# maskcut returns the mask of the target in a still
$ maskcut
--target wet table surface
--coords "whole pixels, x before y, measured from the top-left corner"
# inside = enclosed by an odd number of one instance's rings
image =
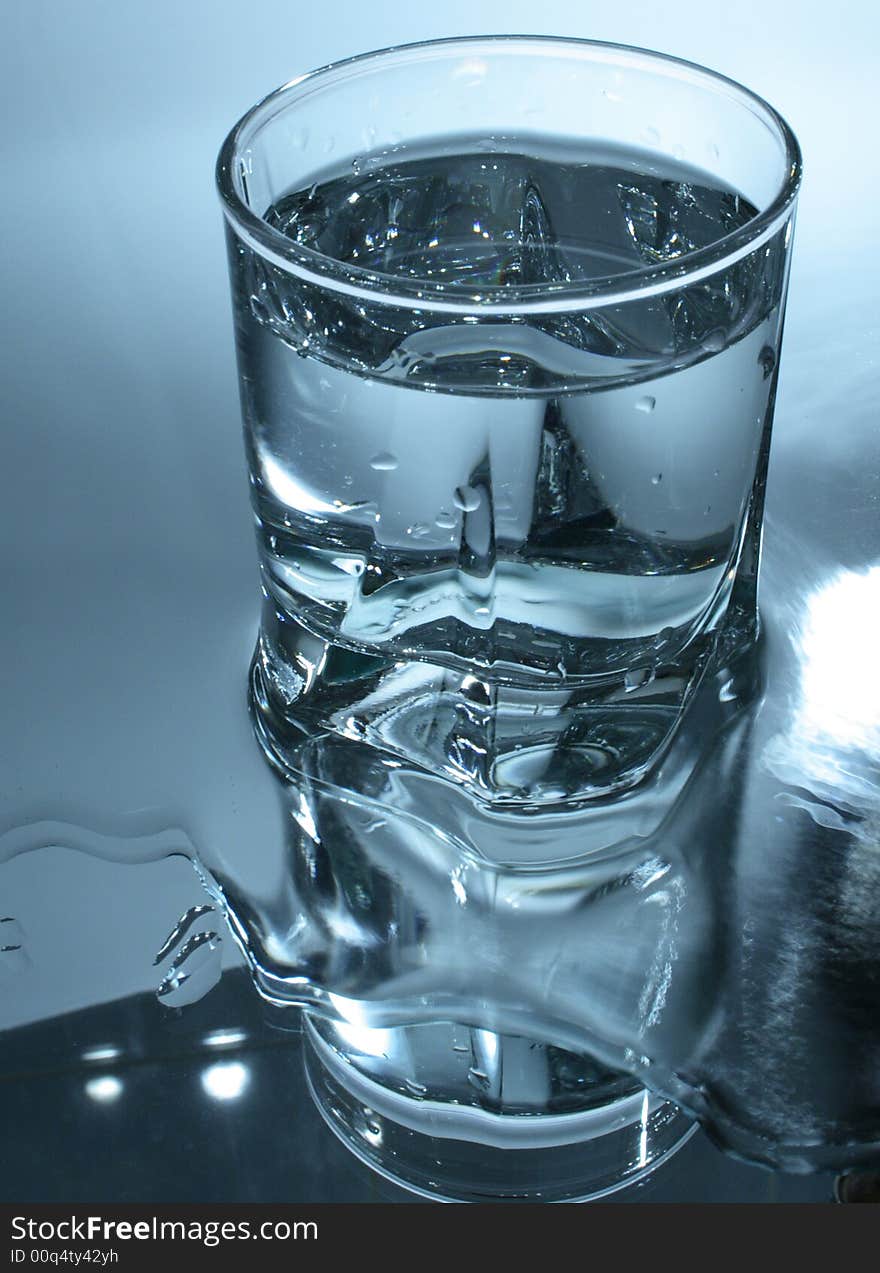
[[[221,232],[209,176],[214,146],[231,112],[221,110],[169,157],[163,126],[140,135],[135,165],[111,129],[97,136],[100,158],[85,181],[68,141],[99,107],[88,99],[65,125],[63,97],[37,109],[43,157],[11,211],[5,274],[16,305],[3,334],[8,363],[0,506],[4,621],[0,628],[0,1107],[3,1139],[0,1198],[20,1200],[408,1200],[349,1156],[320,1121],[304,1086],[298,1033],[262,1006],[219,911],[202,910],[173,938],[180,917],[208,904],[186,853],[191,849],[266,909],[283,859],[282,811],[273,779],[254,744],[245,704],[245,677],[257,623],[257,578],[244,471]],[[761,597],[766,637],[764,692],[731,730],[709,746],[696,784],[679,807],[685,849],[669,859],[699,906],[700,933],[669,967],[684,1004],[699,983],[700,1022],[679,1007],[651,1026],[652,1082],[685,1102],[729,1148],[765,1162],[819,1173],[791,1175],[738,1162],[700,1134],[644,1185],[618,1196],[628,1200],[830,1200],[835,1170],[875,1161],[880,1134],[880,676],[875,650],[880,608],[880,484],[874,320],[878,268],[843,241],[819,251],[823,198],[807,190],[791,288],[770,480]],[[177,180],[194,163],[193,197],[167,216],[167,194],[145,175],[166,164]],[[183,994],[167,981],[187,938],[205,932]],[[66,234],[58,234],[57,189],[64,187]]]

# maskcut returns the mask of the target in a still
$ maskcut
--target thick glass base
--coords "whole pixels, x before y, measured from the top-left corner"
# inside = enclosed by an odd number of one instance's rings
[[[627,1077],[607,1071],[587,1058],[531,1041],[447,1024],[379,1030],[348,1029],[306,1016],[306,1066],[310,1090],[327,1125],[358,1158],[392,1182],[432,1200],[467,1202],[522,1201],[541,1202],[588,1201],[636,1183],[677,1151],[695,1130],[695,1124],[672,1103],[655,1096]]]
[[[494,672],[466,671],[425,662],[397,662],[364,655],[320,638],[289,616],[282,618],[269,606],[258,641],[251,670],[251,697],[257,736],[271,763],[289,777],[305,736],[335,735],[461,787],[483,803],[510,810],[572,805],[618,794],[636,785],[662,761],[690,704],[708,672],[716,679],[722,666],[730,670],[717,683],[731,682],[725,697],[739,697],[742,675],[724,655],[725,632],[708,632],[672,661],[590,681],[504,682]],[[753,631],[738,634],[740,651],[748,651],[755,641]]]

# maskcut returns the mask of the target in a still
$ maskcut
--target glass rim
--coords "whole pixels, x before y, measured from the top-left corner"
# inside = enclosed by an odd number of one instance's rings
[[[781,228],[794,206],[802,176],[801,152],[796,136],[782,115],[760,96],[727,76],[674,56],[622,44],[559,36],[517,35],[461,36],[397,45],[352,56],[299,75],[268,94],[245,113],[227,134],[218,155],[215,177],[225,217],[242,240],[275,265],[323,289],[340,292],[356,300],[416,310],[467,315],[515,315],[559,313],[616,305],[647,295],[659,295],[695,283],[737,262],[765,243]],[[535,46],[571,56],[585,55],[621,67],[651,67],[679,79],[687,79],[738,100],[782,140],[785,152],[784,174],[773,200],[742,226],[704,246],[660,263],[586,281],[510,285],[487,284],[472,292],[434,280],[389,274],[344,262],[295,242],[250,208],[241,185],[241,154],[256,130],[307,93],[331,86],[381,61],[403,63],[452,46],[480,48],[488,45],[500,48]]]

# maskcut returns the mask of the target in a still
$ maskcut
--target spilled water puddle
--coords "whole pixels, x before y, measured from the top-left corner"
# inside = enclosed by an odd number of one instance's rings
[[[101,832],[67,821],[43,821],[13,827],[0,837],[0,1031],[152,990],[164,1006],[174,1010],[197,1002],[217,984],[225,968],[243,963],[227,928],[222,899],[187,834],[177,827],[122,826],[111,832]]]

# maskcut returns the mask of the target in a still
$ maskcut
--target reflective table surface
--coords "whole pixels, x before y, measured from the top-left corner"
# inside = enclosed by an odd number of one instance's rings
[[[420,1200],[359,1163],[324,1126],[304,1086],[300,1036],[268,1026],[243,971],[229,970],[215,990],[189,1013],[160,1010],[153,995],[135,996],[25,1028],[7,1040],[1,1077],[5,1136],[9,1147],[0,1170],[0,1196],[7,1202],[145,1202],[404,1203]],[[805,1177],[772,1173],[725,1157],[700,1133],[644,1183],[610,1196],[614,1202],[832,1202],[834,1181],[826,1174]]]
[[[16,304],[2,334],[9,367],[0,502],[4,621],[0,627],[0,1121],[7,1144],[0,1173],[3,1200],[384,1201],[412,1198],[354,1160],[323,1125],[305,1087],[296,1011],[273,1008],[258,997],[244,964],[287,966],[302,952],[276,941],[304,906],[292,889],[288,798],[252,738],[244,689],[257,623],[258,588],[242,451],[219,215],[209,181],[212,156],[225,125],[260,89],[234,104],[219,100],[177,144],[164,116],[121,135],[106,125],[101,93],[60,72],[56,97],[39,102],[8,144],[10,169],[31,164],[8,209],[6,287]],[[880,1145],[880,680],[875,647],[880,614],[880,463],[874,318],[878,266],[855,252],[865,198],[855,199],[848,240],[825,241],[822,187],[804,192],[783,352],[762,566],[762,687],[726,720],[690,738],[687,775],[628,844],[625,869],[606,852],[622,909],[567,926],[555,953],[554,1013],[568,1028],[567,1045],[599,1053],[701,1119],[715,1143],[765,1168],[725,1156],[702,1131],[645,1183],[614,1196],[620,1200],[831,1201],[833,1172],[876,1162]],[[356,941],[342,924],[335,963],[323,966],[321,993],[349,993]],[[393,887],[431,909],[435,882],[413,881],[402,866]],[[172,210],[155,173],[166,167],[194,193]],[[611,977],[618,924],[637,934],[621,977]],[[461,915],[463,949],[484,940],[486,910]],[[97,149],[87,181],[69,139],[88,135]],[[367,958],[359,994],[388,992]],[[652,862],[663,887],[628,888]],[[63,33],[40,34],[59,69]],[[505,1009],[537,992],[525,973]],[[460,980],[434,990],[463,996]]]

